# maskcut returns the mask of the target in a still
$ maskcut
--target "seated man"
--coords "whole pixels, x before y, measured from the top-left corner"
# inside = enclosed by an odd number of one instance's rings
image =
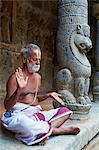
[[[29,44],[21,50],[22,60],[23,64],[23,68],[18,68],[9,78],[7,83],[6,92],[6,97],[4,101],[4,105],[6,110],[7,111],[3,113],[1,120],[4,127],[9,130],[16,133],[16,138],[21,141],[27,144],[28,145],[30,145],[41,142],[51,135],[74,134],[78,134],[80,130],[76,127],[61,127],[61,126],[69,117],[72,112],[68,108],[64,107],[59,108],[50,110],[48,111],[42,111],[42,109],[38,103],[50,97],[57,101],[63,105],[64,105],[64,103],[60,97],[60,94],[53,92],[48,93],[42,96],[37,95],[38,92],[40,88],[41,78],[41,76],[37,73],[40,68],[41,53],[40,49],[37,45],[33,44]]]

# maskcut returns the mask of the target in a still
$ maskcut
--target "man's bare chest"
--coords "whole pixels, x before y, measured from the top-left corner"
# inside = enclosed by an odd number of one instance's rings
[[[40,82],[34,79],[29,80],[31,79],[29,79],[26,86],[22,91],[22,93],[36,93],[34,92],[39,91],[40,87]]]

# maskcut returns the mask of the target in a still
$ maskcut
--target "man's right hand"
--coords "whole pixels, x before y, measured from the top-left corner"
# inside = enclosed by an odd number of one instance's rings
[[[18,70],[17,68],[15,73],[17,81],[19,88],[25,88],[27,84],[28,79],[28,75],[27,77],[24,77],[23,73],[21,68],[19,66]]]

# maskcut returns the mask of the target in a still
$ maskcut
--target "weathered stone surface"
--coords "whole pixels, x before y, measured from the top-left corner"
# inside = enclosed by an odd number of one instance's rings
[[[99,148],[99,133],[93,138],[94,139],[90,141],[88,145],[87,145],[81,150],[98,150]]]
[[[2,60],[7,57],[7,53],[9,53],[7,65],[6,64],[7,71],[4,70],[5,63],[1,68],[0,66],[0,76],[3,76],[3,80],[1,77],[0,80],[4,81],[5,78],[5,82],[4,82],[0,82],[2,88],[5,87],[5,83],[10,73],[14,71],[15,69],[20,63],[19,56],[21,46],[22,47],[27,43],[34,43],[39,45],[42,51],[42,60],[41,64],[44,66],[41,66],[42,81],[43,92],[47,91],[52,90],[53,76],[53,65],[52,67],[55,42],[56,25],[57,17],[57,1],[27,1],[21,0],[11,1],[1,0],[0,3],[0,52],[3,51],[3,54],[1,54],[0,59],[2,56]],[[13,58],[10,57],[12,56]]]
[[[87,0],[69,0],[63,1],[59,0],[58,3],[58,23],[57,40],[56,44],[57,48],[57,57],[59,68],[60,69],[58,73],[59,75],[59,72],[64,72],[68,76],[66,77],[71,76],[70,79],[72,76],[72,80],[68,80],[67,84],[65,80],[64,81],[64,76],[62,75],[57,78],[58,88],[58,89],[63,90],[61,89],[62,85],[65,86],[67,85],[65,84],[71,85],[72,83],[71,89],[72,93],[76,99],[76,103],[83,105],[90,105],[91,101],[88,95],[90,79],[89,79],[91,75],[91,66],[85,54],[92,48],[92,44],[90,38],[90,28],[87,23],[88,22],[87,14],[88,16],[87,7]],[[65,83],[60,84],[60,79],[61,77],[64,82]],[[65,89],[70,91],[70,89],[68,85],[68,89]],[[70,71],[69,75],[68,74],[68,70]],[[71,101],[72,104],[72,98],[70,101]],[[66,70],[64,71],[64,69],[68,69]]]
[[[5,92],[5,90],[6,86],[5,86],[8,79],[10,75],[11,74],[12,74],[16,67],[17,66],[21,65],[20,64],[20,59],[19,55],[21,54],[17,53],[17,46],[12,44],[0,43],[0,65],[1,63],[0,68],[0,91]]]

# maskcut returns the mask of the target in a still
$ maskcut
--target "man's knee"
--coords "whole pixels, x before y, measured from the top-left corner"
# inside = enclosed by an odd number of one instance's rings
[[[70,115],[72,113],[68,113],[71,111],[67,108],[65,107],[60,107],[58,111],[58,114],[62,114],[67,113],[67,115]]]

